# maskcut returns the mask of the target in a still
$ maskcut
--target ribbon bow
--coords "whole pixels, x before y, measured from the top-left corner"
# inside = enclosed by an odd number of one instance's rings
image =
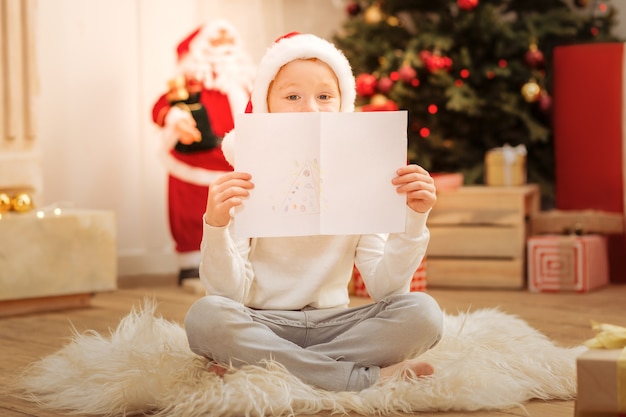
[[[526,156],[527,150],[524,144],[521,144],[514,147],[507,143],[502,146],[501,150],[503,154],[503,158],[506,164],[510,164],[514,163],[518,155],[521,156]]]
[[[598,331],[595,337],[584,342],[585,345],[590,348],[618,349],[626,347],[626,328],[620,326],[592,321],[592,329]]]

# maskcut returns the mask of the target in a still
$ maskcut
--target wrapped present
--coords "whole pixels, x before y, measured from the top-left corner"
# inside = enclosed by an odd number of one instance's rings
[[[529,238],[527,244],[527,259],[528,287],[531,292],[546,292],[565,291],[586,292],[607,285],[609,281],[607,246],[606,236],[598,235],[537,235]]]
[[[615,417],[622,416],[626,417],[626,349],[590,349],[577,358],[577,365],[578,391],[575,409],[575,417],[613,416]]]
[[[421,291],[425,291],[427,286],[426,273],[426,258],[424,258],[415,272],[412,279],[410,289],[412,292]],[[360,273],[354,265],[352,278],[349,287],[350,294],[359,297],[369,297],[368,293]]]
[[[599,332],[594,338],[584,342],[590,349],[577,358],[577,397],[575,409],[575,417],[613,416],[618,417],[626,417],[626,328],[614,325],[602,323],[593,323],[593,328]]]
[[[625,42],[603,43],[555,46],[553,56],[553,120],[555,163],[555,207],[562,210],[583,210],[592,209],[618,213],[626,217],[626,129],[623,122],[626,103],[626,65]],[[626,234],[618,237],[610,237],[609,258],[612,282],[626,282]]]
[[[524,145],[519,145],[514,147],[507,144],[502,147],[490,149],[485,156],[485,184],[492,186],[514,186],[521,185],[526,183],[526,149]]]

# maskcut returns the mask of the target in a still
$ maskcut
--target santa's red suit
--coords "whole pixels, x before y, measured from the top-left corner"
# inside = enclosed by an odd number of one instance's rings
[[[170,90],[159,98],[153,107],[152,116],[154,122],[162,128],[163,144],[162,158],[169,175],[168,192],[170,229],[178,256],[180,270],[179,283],[186,278],[195,278],[200,259],[199,249],[202,236],[202,217],[205,211],[209,184],[218,176],[233,169],[224,158],[220,146],[222,137],[234,127],[234,114],[244,112],[248,102],[253,79],[254,70],[249,56],[243,49],[237,33],[233,26],[223,20],[215,20],[195,30],[179,44],[177,51],[178,76],[170,82]],[[184,126],[196,132],[194,139],[185,138]]]

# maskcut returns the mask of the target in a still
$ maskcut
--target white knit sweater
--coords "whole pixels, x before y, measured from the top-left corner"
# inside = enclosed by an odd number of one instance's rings
[[[213,227],[204,223],[200,276],[208,294],[223,296],[257,309],[298,310],[306,307],[319,308],[345,307],[349,302],[348,285],[352,275],[353,265],[357,266],[372,298],[377,301],[388,295],[408,292],[412,276],[425,254],[429,239],[429,232],[426,226],[428,213],[417,213],[407,207],[405,233],[336,236],[322,235],[317,236],[232,239],[228,226]]]

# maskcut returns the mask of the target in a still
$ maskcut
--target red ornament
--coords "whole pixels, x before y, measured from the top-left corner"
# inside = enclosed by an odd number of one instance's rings
[[[368,97],[372,96],[376,93],[377,79],[371,74],[363,73],[356,76],[356,91],[358,95],[364,97]]]
[[[460,9],[467,11],[469,11],[478,6],[479,0],[457,0],[457,4]]]
[[[414,68],[407,64],[403,64],[398,70],[399,77],[402,81],[406,83],[410,83],[415,79],[417,74]]]
[[[436,71],[441,70],[449,71],[452,66],[452,59],[448,57],[444,57],[437,53],[434,54],[427,50],[419,52],[419,57],[424,63],[428,71],[432,73]]]
[[[395,83],[391,78],[387,77],[383,77],[378,81],[377,88],[379,92],[383,94],[387,94],[392,88]]]
[[[544,55],[542,51],[538,49],[537,45],[533,43],[529,47],[528,51],[526,53],[524,58],[527,65],[532,68],[540,68],[544,65],[545,61]]]
[[[351,16],[354,17],[361,13],[362,9],[360,4],[358,2],[354,1],[348,4],[346,8],[346,12]]]
[[[544,91],[542,91],[539,100],[539,106],[542,111],[547,114],[551,111],[552,107],[552,99],[550,95]]]

